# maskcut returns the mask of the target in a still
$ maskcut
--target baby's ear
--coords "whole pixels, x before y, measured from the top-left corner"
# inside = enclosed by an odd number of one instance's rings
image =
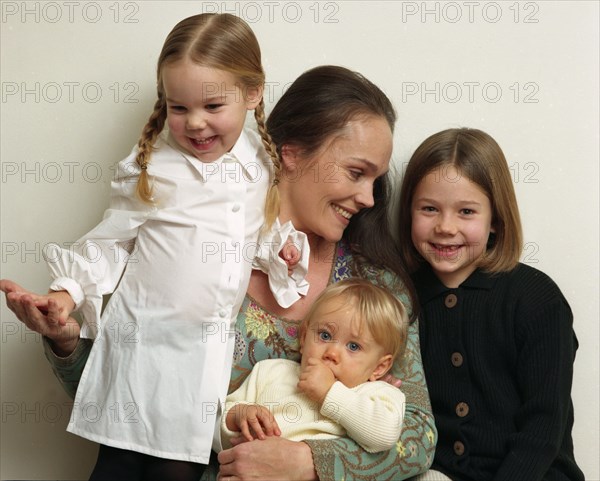
[[[376,381],[383,377],[389,370],[392,366],[393,362],[393,358],[391,354],[387,354],[379,359],[378,363],[368,381]]]
[[[300,346],[300,353],[302,354],[305,341],[305,338],[307,334],[308,329],[306,325],[306,321],[303,321],[299,327],[298,332],[298,338]]]

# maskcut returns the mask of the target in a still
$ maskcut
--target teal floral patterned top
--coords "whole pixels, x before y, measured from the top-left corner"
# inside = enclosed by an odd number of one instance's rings
[[[311,447],[316,470],[321,481],[356,480],[403,480],[425,471],[432,462],[437,435],[431,410],[419,348],[418,331],[418,320],[410,325],[406,352],[402,359],[397,360],[391,373],[402,381],[401,389],[406,396],[406,406],[403,431],[394,449],[386,452],[368,453],[350,438],[304,441]],[[298,334],[300,321],[278,317],[268,312],[250,296],[246,296],[237,318],[236,337],[232,375],[229,388],[230,392],[238,388],[257,362],[265,359],[282,358],[300,361]],[[91,341],[82,339],[73,353],[67,358],[57,358],[45,342],[46,354],[56,375],[67,392],[73,397],[91,346]],[[352,276],[352,255],[348,246],[340,241],[330,280],[331,284]],[[395,278],[390,272],[382,269],[370,268],[365,276],[374,283],[390,287]],[[410,308],[408,298],[405,293],[398,293],[398,298]],[[205,479],[216,475],[216,468],[205,472]]]

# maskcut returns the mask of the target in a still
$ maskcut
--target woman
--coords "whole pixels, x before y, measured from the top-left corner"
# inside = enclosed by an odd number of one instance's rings
[[[391,155],[395,113],[389,99],[376,86],[360,75],[340,67],[324,66],[310,70],[301,75],[284,94],[268,117],[267,128],[277,148],[281,165],[275,165],[276,179],[270,195],[266,214],[277,212],[281,224],[291,220],[296,229],[307,234],[310,247],[310,262],[306,278],[310,285],[307,295],[288,308],[279,307],[271,292],[266,275],[259,271],[253,272],[247,294],[237,319],[236,344],[230,390],[236,390],[257,361],[277,357],[298,360],[300,356],[297,335],[299,323],[318,294],[329,284],[351,276],[365,277],[374,283],[389,286],[409,308],[414,298],[391,236],[387,218],[388,194],[387,172]],[[393,375],[400,380],[407,401],[403,432],[395,448],[388,452],[371,454],[363,450],[351,439],[294,442],[276,437],[238,444],[218,454],[220,480],[260,479],[334,480],[339,479],[405,479],[424,471],[432,461],[436,435],[419,352],[417,320],[411,324],[406,357],[394,366]],[[89,341],[78,339],[78,326],[72,318],[67,326],[48,329],[42,313],[35,308],[35,296],[9,281],[3,281],[1,288],[6,293],[9,306],[28,327],[47,336],[46,354],[66,390],[73,394],[90,349]]]

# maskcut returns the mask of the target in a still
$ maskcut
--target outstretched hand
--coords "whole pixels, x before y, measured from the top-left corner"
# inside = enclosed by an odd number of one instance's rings
[[[16,317],[30,329],[43,335],[53,341],[56,353],[63,356],[71,353],[77,345],[80,329],[79,325],[75,319],[69,316],[72,309],[71,305],[73,302],[67,293],[59,292],[46,295],[39,295],[25,289],[11,280],[0,280],[0,290],[5,293],[7,306],[15,313]]]

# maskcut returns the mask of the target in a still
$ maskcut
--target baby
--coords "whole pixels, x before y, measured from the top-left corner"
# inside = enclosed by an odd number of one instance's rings
[[[300,363],[285,359],[274,359],[258,362],[240,388],[228,396],[221,426],[221,435],[224,449],[230,446],[230,438],[242,435],[246,440],[263,439],[272,435],[281,436],[294,441],[309,439],[325,439],[348,435],[370,453],[391,449],[399,439],[403,421],[405,397],[399,389],[386,382],[380,380],[404,352],[407,338],[408,319],[404,306],[388,291],[362,279],[352,278],[329,286],[317,299],[301,325],[300,338],[302,358]]]

